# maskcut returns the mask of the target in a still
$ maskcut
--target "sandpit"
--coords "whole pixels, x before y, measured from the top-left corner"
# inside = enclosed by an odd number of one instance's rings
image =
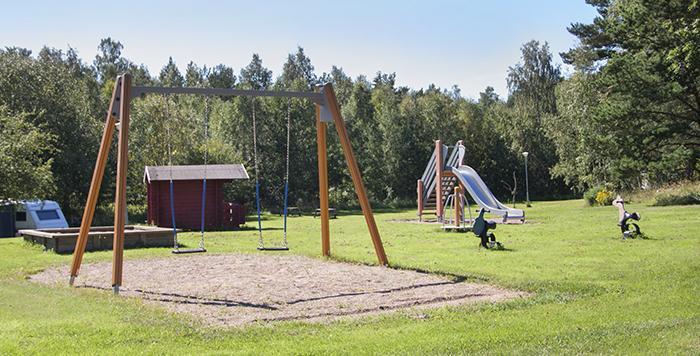
[[[483,284],[467,283],[434,275],[412,271],[319,260],[300,256],[279,255],[241,254],[177,256],[166,258],[125,261],[122,296],[142,298],[145,302],[161,306],[173,312],[190,314],[210,325],[237,326],[258,322],[297,320],[314,322],[335,320],[342,317],[383,313],[405,308],[416,308],[484,302],[495,302],[526,296],[523,292],[514,291]],[[111,263],[97,263],[84,265],[75,283],[76,287],[86,287],[111,290]],[[66,283],[69,273],[68,266],[46,270],[31,277],[32,281],[48,284]]]

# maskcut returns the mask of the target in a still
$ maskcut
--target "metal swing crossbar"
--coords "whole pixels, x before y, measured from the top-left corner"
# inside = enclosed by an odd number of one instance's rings
[[[225,96],[270,97],[279,97],[309,99],[320,107],[320,120],[323,122],[333,122],[333,117],[329,109],[326,96],[323,91],[315,92],[279,91],[265,90],[253,90],[220,88],[205,88],[183,87],[159,87],[133,86],[131,93],[131,98],[138,98],[150,93],[163,94],[186,94],[212,96]]]
[[[114,219],[112,284],[113,292],[118,295],[122,283],[124,251],[124,231],[126,219],[126,200],[130,111],[132,99],[137,99],[150,93],[171,94],[187,94],[217,96],[252,96],[301,98],[313,101],[316,105],[316,137],[318,161],[319,189],[319,196],[321,211],[321,248],[323,256],[330,256],[330,236],[328,206],[328,181],[326,123],[332,122],[337,132],[345,159],[379,264],[387,266],[388,262],[377,226],[357,162],[353,152],[347,128],[343,119],[336,95],[331,84],[317,86],[317,92],[295,92],[205,88],[140,87],[132,85],[132,76],[127,73],[117,76],[106,116],[105,124],[77,239],[70,270],[69,284],[72,285],[80,269],[88,241],[88,236],[96,208],[113,138],[116,131],[118,140],[117,153],[114,209]]]

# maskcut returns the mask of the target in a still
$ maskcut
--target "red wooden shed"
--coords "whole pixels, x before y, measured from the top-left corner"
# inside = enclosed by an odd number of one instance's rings
[[[162,227],[172,227],[170,203],[170,191],[169,180],[173,179],[173,191],[176,228],[199,230],[201,223],[202,195],[203,181],[206,173],[205,229],[224,229],[237,227],[245,222],[245,208],[240,204],[225,201],[223,191],[224,184],[236,179],[249,179],[248,173],[242,164],[219,165],[157,166],[146,166],[144,173],[144,182],[147,186],[148,207],[147,212],[147,223]]]

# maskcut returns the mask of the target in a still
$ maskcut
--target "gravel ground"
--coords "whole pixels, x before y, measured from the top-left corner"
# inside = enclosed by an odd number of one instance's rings
[[[521,292],[506,290],[489,285],[460,282],[429,274],[388,268],[326,261],[291,255],[230,254],[222,255],[173,256],[167,259],[125,260],[122,295],[140,298],[149,303],[157,304],[173,312],[190,314],[211,325],[226,326],[238,326],[256,322],[268,322],[286,320],[329,321],[348,316],[379,314],[404,308],[431,307],[479,302],[494,302],[527,296]],[[76,287],[87,287],[111,290],[111,263],[84,264],[75,283]],[[46,270],[31,277],[33,281],[47,284],[66,283],[70,267],[66,266]]]

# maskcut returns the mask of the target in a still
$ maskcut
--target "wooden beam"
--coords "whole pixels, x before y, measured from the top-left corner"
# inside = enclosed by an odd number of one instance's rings
[[[128,165],[128,139],[130,112],[131,75],[125,73],[122,77],[121,93],[118,99],[120,110],[117,167],[117,176],[116,183],[114,228],[113,251],[112,286],[115,294],[119,294],[119,288],[122,284],[123,259],[124,239],[125,218],[127,206],[126,203],[126,196]]]
[[[368,227],[379,263],[386,266],[388,262],[381,239],[367,195],[362,179],[360,171],[353,152],[346,126],[342,117],[335,93],[331,84],[326,84],[323,88],[323,92],[326,97],[326,103],[332,115],[337,132],[338,133],[343,151],[359,202],[362,209],[365,220]]]
[[[436,171],[435,183],[436,195],[436,213],[438,221],[443,221],[443,196],[442,183],[444,163],[442,145],[440,140],[435,140],[436,160],[436,165],[435,163]]]
[[[327,139],[326,141],[327,124],[320,121],[320,107],[316,105],[317,150],[318,164],[319,189],[321,230],[321,239],[322,255],[326,257],[330,256],[329,218],[329,204],[328,181],[327,158]]]
[[[160,94],[186,94],[229,97],[234,96],[259,97],[274,97],[295,98],[308,99],[318,104],[323,104],[325,99],[322,93],[305,91],[303,92],[267,90],[252,90],[225,88],[212,88],[190,87],[155,87],[133,86],[131,93],[132,97],[142,97],[149,93]]]
[[[79,272],[86,247],[88,239],[88,234],[93,220],[101,185],[103,180],[106,163],[108,159],[109,153],[114,132],[115,122],[114,112],[116,99],[119,94],[119,89],[121,81],[121,77],[117,77],[114,85],[113,92],[110,102],[99,150],[94,169],[88,195],[83,214],[77,241],[74,250],[71,268],[69,284],[72,285]]]

